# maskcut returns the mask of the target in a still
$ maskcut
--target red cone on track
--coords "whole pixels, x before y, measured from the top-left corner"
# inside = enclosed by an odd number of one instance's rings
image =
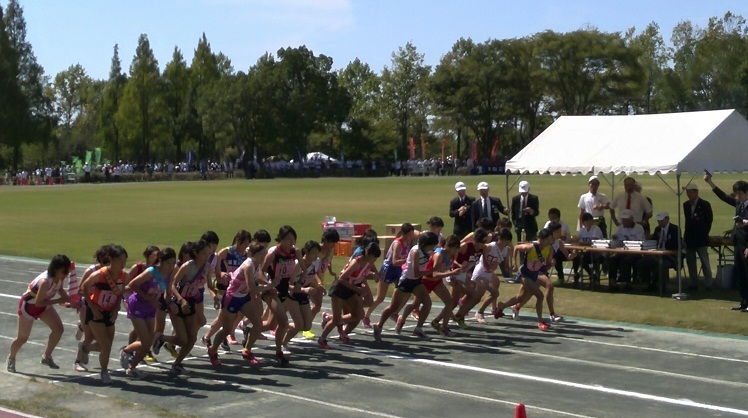
[[[523,403],[519,403],[516,407],[515,411],[514,418],[527,418],[527,413],[526,415],[525,407]]]

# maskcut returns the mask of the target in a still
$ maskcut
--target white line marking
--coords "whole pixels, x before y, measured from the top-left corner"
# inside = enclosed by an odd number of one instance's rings
[[[11,414],[11,416],[15,416],[27,418],[41,418],[41,417],[34,415],[32,415],[17,411],[9,409],[2,407],[0,407],[0,412]]]
[[[498,403],[512,406],[516,406],[518,402],[509,401],[493,398],[491,398],[454,391],[446,390],[438,388],[396,381],[374,377],[356,374],[355,373],[348,376],[351,376],[391,385],[409,388],[417,388],[418,390],[435,392],[443,395],[454,396],[491,403]],[[526,409],[532,409],[552,413],[556,415],[561,415],[582,418],[592,418],[592,417],[551,409],[525,404]]]

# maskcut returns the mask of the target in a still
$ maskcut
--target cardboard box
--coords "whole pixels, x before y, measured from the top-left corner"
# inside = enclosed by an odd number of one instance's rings
[[[340,256],[350,257],[352,254],[352,250],[353,250],[351,241],[340,241],[336,244],[335,251],[335,255]]]
[[[350,223],[342,222],[337,222],[333,224],[322,223],[322,232],[326,231],[330,229],[335,229],[338,233],[341,241],[352,241],[354,234],[354,224]]]
[[[386,224],[385,227],[385,235],[388,236],[395,236],[400,231],[402,224],[403,223],[399,224]],[[414,223],[412,224],[415,230],[420,231],[422,230],[421,225],[422,224],[418,224]]]

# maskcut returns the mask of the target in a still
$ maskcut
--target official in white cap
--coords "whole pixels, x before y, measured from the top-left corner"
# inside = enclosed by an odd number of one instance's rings
[[[610,289],[612,292],[618,290],[618,285],[623,284],[625,290],[631,290],[631,285],[632,271],[637,262],[641,259],[641,255],[629,253],[618,253],[610,257],[609,266],[609,279],[611,284]],[[619,218],[618,227],[612,238],[617,240],[628,241],[641,241],[645,239],[645,233],[642,225],[634,222],[634,212],[630,209],[622,209],[619,213]]]
[[[453,234],[461,239],[473,230],[473,226],[471,224],[471,214],[470,209],[471,205],[475,199],[467,195],[466,192],[467,187],[464,182],[458,180],[455,184],[456,197],[450,201],[449,216],[454,218],[454,223]]]
[[[582,224],[582,216],[586,213],[590,213],[593,217],[594,225],[598,226],[602,232],[604,238],[607,238],[608,230],[605,218],[605,210],[610,209],[610,201],[606,195],[598,191],[600,184],[598,177],[594,175],[589,177],[588,182],[589,191],[581,195],[578,203],[579,213],[579,221],[576,229],[580,229]]]
[[[507,210],[499,198],[489,196],[489,186],[487,182],[480,182],[477,187],[480,196],[472,203],[471,210],[471,216],[472,230],[475,230],[477,221],[482,218],[488,219],[488,224],[492,231],[502,214],[506,213]]]
[[[710,290],[712,286],[712,272],[709,257],[709,236],[713,220],[713,211],[710,203],[700,198],[698,186],[694,183],[690,183],[684,187],[688,199],[683,204],[684,222],[684,240],[687,266],[690,281],[687,289],[693,291],[698,289],[698,272],[696,262],[697,254],[701,263],[701,267],[704,277],[706,290]]]
[[[534,241],[537,237],[538,228],[537,217],[540,213],[539,206],[539,200],[538,196],[529,193],[530,189],[530,183],[524,180],[519,182],[518,189],[519,194],[513,197],[511,203],[511,218],[514,225],[518,240],[519,241],[522,235],[524,229],[526,241]]]
[[[658,288],[657,284],[661,283],[660,292],[664,293],[667,281],[668,270],[677,267],[677,260],[675,255],[667,255],[655,256],[645,255],[637,264],[637,268],[639,275],[643,282],[648,284],[647,291],[656,291]],[[657,250],[677,251],[680,238],[679,228],[670,222],[670,214],[666,211],[661,211],[655,217],[658,224],[653,233],[651,239],[657,241]]]

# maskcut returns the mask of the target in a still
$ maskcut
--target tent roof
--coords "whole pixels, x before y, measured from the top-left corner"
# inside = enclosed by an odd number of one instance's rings
[[[723,172],[741,172],[748,169],[748,121],[733,109],[709,111],[646,115],[600,116],[562,116],[505,164],[506,170],[515,173],[587,174],[624,173],[649,174],[674,172],[679,173],[701,173],[705,169]]]

